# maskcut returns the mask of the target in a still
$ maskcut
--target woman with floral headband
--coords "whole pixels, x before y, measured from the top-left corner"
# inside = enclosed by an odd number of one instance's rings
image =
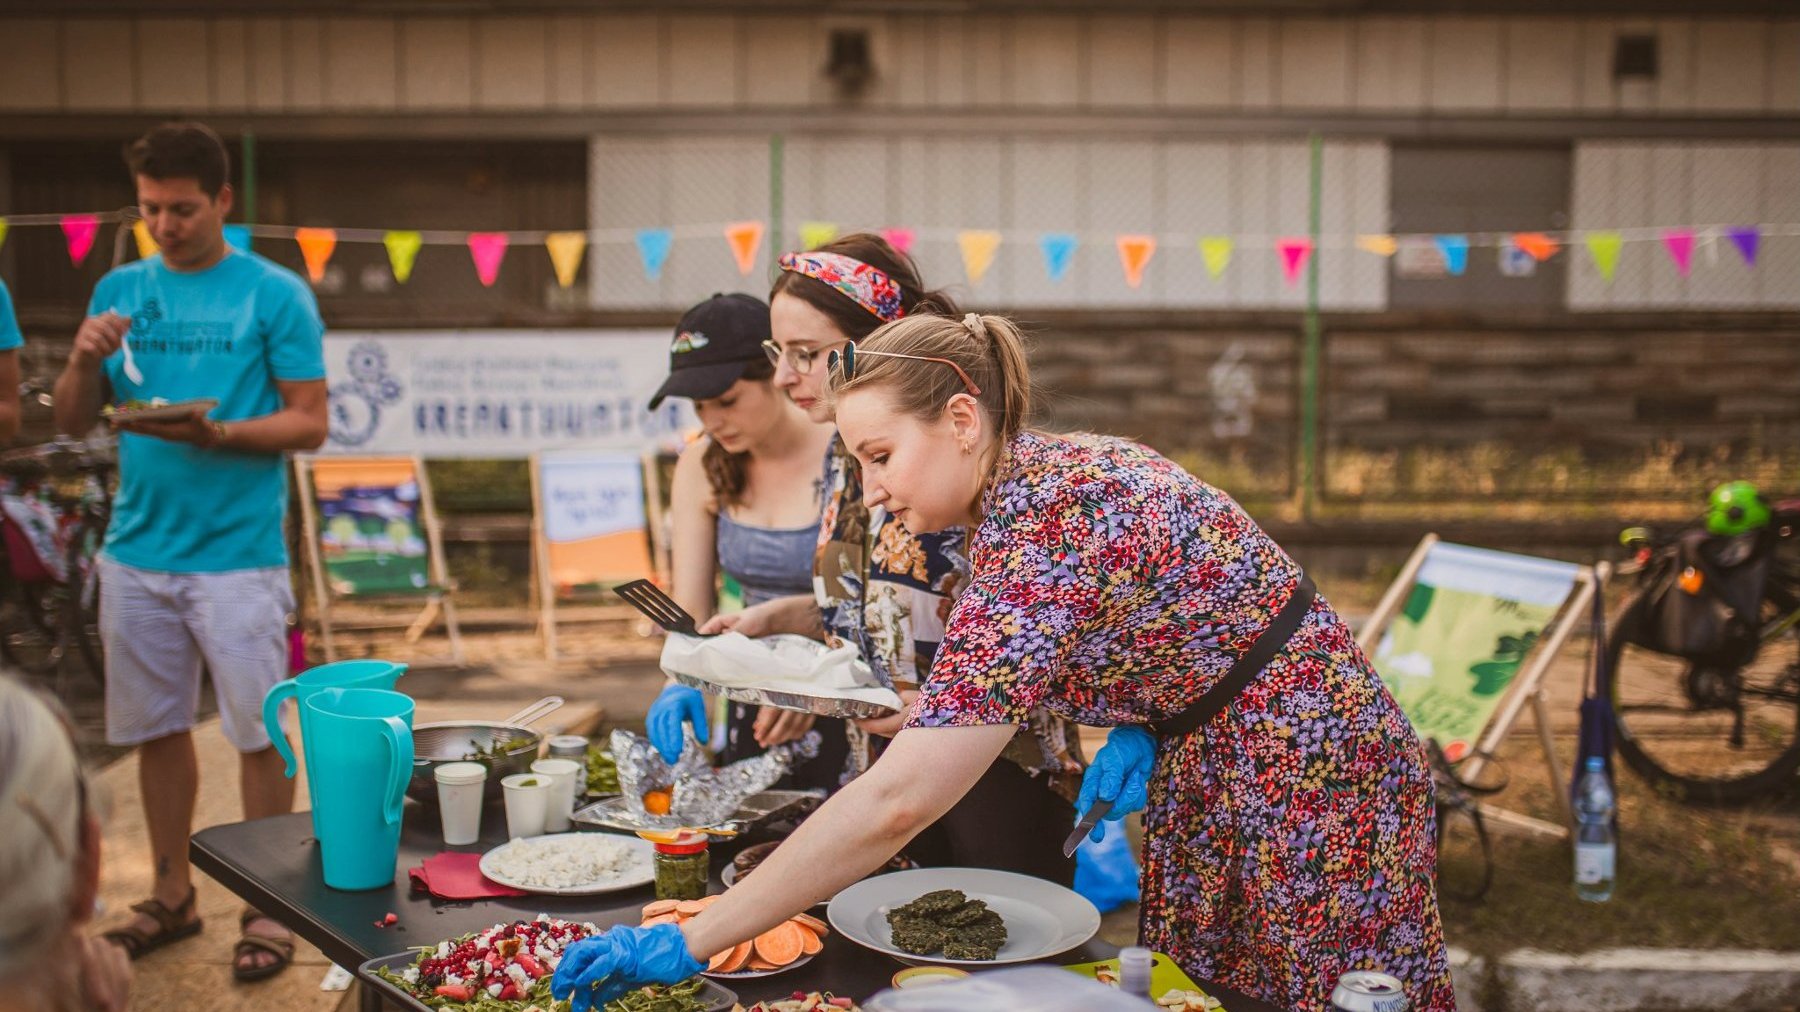
[[[926,677],[954,597],[967,578],[968,562],[960,529],[916,536],[886,513],[863,505],[859,471],[837,441],[826,459],[824,511],[813,568],[814,595],[778,599],[706,624],[708,633],[733,628],[752,637],[787,631],[857,645],[878,676],[911,703]],[[909,314],[956,310],[948,295],[926,291],[911,260],[877,235],[847,234],[815,251],[785,254],[770,297],[774,382],[817,423],[833,418],[824,394],[825,360],[831,352]],[[1074,726],[1039,710],[965,801],[909,844],[906,856],[923,865],[1001,868],[1070,884],[1075,865],[1059,849],[1074,816],[1071,802],[1080,785],[1081,760]],[[851,776],[865,768],[904,720],[901,715],[857,723],[851,727]],[[679,721],[665,715],[674,705],[695,713],[699,698],[664,700],[651,712],[652,737],[661,723],[665,742],[679,750]]]
[[[1229,498],[1144,446],[1108,436],[1056,436],[1026,429],[1030,378],[1020,334],[1007,319],[969,315],[962,320],[910,317],[842,350],[833,391],[840,436],[862,467],[865,500],[920,533],[961,525],[971,530],[972,575],[950,618],[924,693],[878,763],[821,807],[748,878],[685,924],[617,930],[567,951],[552,989],[605,998],[617,987],[682,979],[710,955],[768,929],[859,879],[967,790],[1035,708],[1152,735],[1154,741],[1145,834],[1140,943],[1167,954],[1186,971],[1287,1009],[1326,1012],[1335,980],[1347,970],[1379,969],[1400,979],[1416,1012],[1450,1012],[1456,1007],[1435,893],[1434,790],[1420,742],[1343,622],[1290,557]]]

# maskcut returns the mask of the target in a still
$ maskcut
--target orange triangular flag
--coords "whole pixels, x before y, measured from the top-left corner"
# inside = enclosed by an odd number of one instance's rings
[[[1512,236],[1512,241],[1515,246],[1529,255],[1536,261],[1545,261],[1555,254],[1560,247],[1556,240],[1543,233],[1533,232],[1529,233],[1517,233]]]
[[[1150,235],[1119,235],[1117,239],[1117,245],[1126,280],[1129,286],[1134,289],[1140,287],[1145,269],[1153,256],[1156,248],[1156,238]]]
[[[760,221],[744,221],[728,225],[725,230],[725,235],[731,248],[741,275],[748,276],[754,268],[755,260],[764,231],[764,224]]]
[[[302,227],[295,230],[295,239],[301,250],[310,280],[316,284],[322,280],[327,265],[334,251],[337,238],[335,229]]]

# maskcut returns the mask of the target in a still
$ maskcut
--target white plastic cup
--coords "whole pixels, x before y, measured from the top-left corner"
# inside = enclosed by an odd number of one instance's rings
[[[543,835],[549,804],[554,792],[553,783],[550,777],[536,772],[509,775],[501,780],[507,820],[509,839]]]
[[[556,735],[547,740],[548,756],[554,758],[569,758],[584,762],[589,746],[589,739],[581,735]]]
[[[530,768],[532,772],[551,778],[552,782],[552,795],[548,805],[545,821],[545,831],[554,833],[567,831],[570,827],[578,778],[585,779],[585,764],[566,758],[546,758],[533,761]]]
[[[488,774],[487,766],[474,762],[455,762],[437,766],[435,775],[445,845],[472,845],[479,840],[485,782]]]

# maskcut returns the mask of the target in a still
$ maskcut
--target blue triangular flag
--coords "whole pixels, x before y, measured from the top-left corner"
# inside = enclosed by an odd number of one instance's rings
[[[1435,235],[1434,241],[1444,258],[1448,272],[1452,275],[1459,276],[1465,273],[1468,261],[1469,236],[1458,234]]]
[[[1045,233],[1040,238],[1040,245],[1048,278],[1053,282],[1059,282],[1066,274],[1070,266],[1073,254],[1079,243],[1077,235],[1066,233]]]
[[[250,230],[248,225],[240,224],[228,224],[223,227],[224,237],[229,246],[245,251],[250,251],[252,247]]]
[[[673,239],[672,230],[666,229],[642,229],[636,233],[636,244],[648,279],[652,281],[660,280],[661,273],[671,252]]]

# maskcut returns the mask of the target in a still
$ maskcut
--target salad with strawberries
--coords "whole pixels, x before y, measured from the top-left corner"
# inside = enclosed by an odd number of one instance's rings
[[[553,999],[550,986],[556,967],[570,944],[602,933],[594,924],[560,920],[541,914],[534,920],[502,924],[422,949],[414,963],[400,971],[378,970],[383,979],[431,1008],[453,1012],[567,1012],[570,1002]],[[696,997],[705,983],[698,978],[671,986],[638,989],[605,1008],[653,1010],[657,1012],[696,1012],[708,1006]]]

